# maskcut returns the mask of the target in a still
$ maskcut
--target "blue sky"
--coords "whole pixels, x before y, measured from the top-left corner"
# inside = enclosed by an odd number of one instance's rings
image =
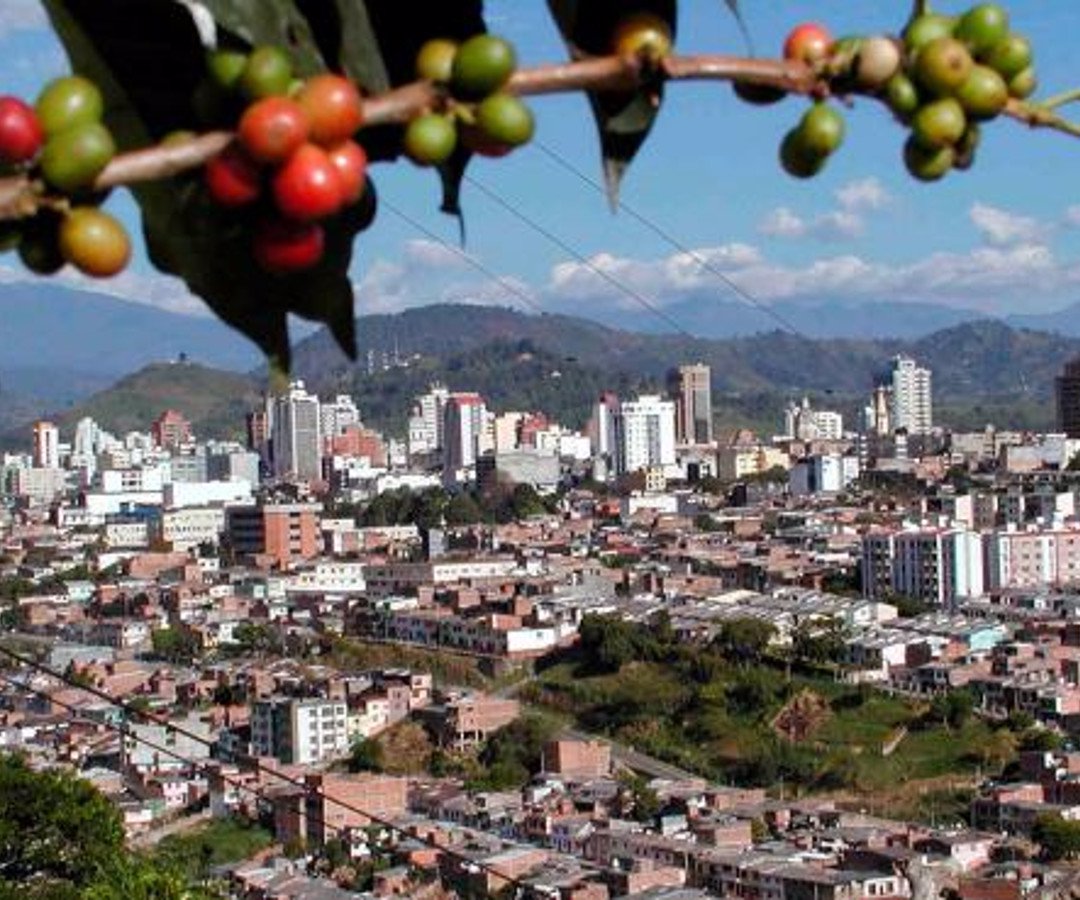
[[[778,141],[805,108],[798,98],[764,110],[737,103],[726,84],[673,85],[653,133],[624,182],[624,200],[715,264],[762,302],[837,300],[871,303],[911,300],[971,307],[998,314],[1052,310],[1080,300],[1080,140],[1046,132],[1035,133],[1004,119],[988,126],[975,170],[929,186],[910,181],[899,159],[905,132],[875,104],[862,101],[848,116],[848,141],[820,178],[799,183],[782,174],[775,159]],[[479,160],[470,174],[660,308],[692,297],[729,296],[715,278],[625,215],[612,215],[604,198],[531,147],[503,160]],[[522,301],[386,211],[357,247],[358,312],[388,311],[444,299],[522,306]],[[465,185],[469,255],[517,284],[545,310],[583,309],[614,322],[632,300]],[[748,24],[761,54],[774,54],[790,26],[812,17],[828,23],[835,34],[897,31],[907,16],[908,2],[743,0]],[[46,77],[64,72],[65,62],[36,0],[1,0],[0,53],[5,60],[5,91],[32,97]],[[1044,95],[1080,84],[1073,37],[1080,29],[1080,7],[1072,0],[1017,0],[1010,5],[1014,27],[1033,38]],[[598,145],[583,97],[536,98],[539,141],[593,177],[599,177]],[[564,52],[542,2],[488,0],[490,28],[514,40],[524,64],[558,59]],[[434,175],[402,163],[373,171],[381,194],[454,245],[457,225],[437,212],[438,189]],[[743,52],[739,32],[721,0],[682,0],[678,49],[684,52]],[[127,298],[197,314],[204,310],[175,280],[161,278],[140,258],[129,274],[99,287]],[[133,216],[132,205],[122,197],[110,202],[126,219]],[[0,279],[23,278],[5,261],[0,263]]]

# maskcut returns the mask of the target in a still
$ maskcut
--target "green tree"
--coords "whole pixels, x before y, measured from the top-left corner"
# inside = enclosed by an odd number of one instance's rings
[[[368,771],[381,772],[384,768],[384,753],[382,745],[376,740],[369,738],[359,738],[353,742],[348,760],[349,771],[354,772]]]
[[[722,622],[712,642],[712,647],[726,658],[734,660],[744,665],[752,661],[759,661],[769,644],[776,635],[776,627],[770,623],[753,617],[741,617]]]
[[[116,807],[89,783],[64,770],[33,771],[22,757],[8,754],[0,757],[0,883],[6,889],[36,882],[56,887],[58,897],[65,890],[81,890],[93,884],[101,872],[105,872],[122,860],[124,854],[122,822]]]
[[[1080,822],[1067,821],[1057,814],[1043,814],[1037,820],[1032,833],[1033,839],[1041,846],[1044,856],[1050,860],[1058,860],[1075,859],[1080,853]]]
[[[158,656],[170,662],[177,663],[191,663],[199,654],[199,647],[195,636],[183,628],[166,627],[168,628],[154,630],[151,634],[151,640],[154,653]]]

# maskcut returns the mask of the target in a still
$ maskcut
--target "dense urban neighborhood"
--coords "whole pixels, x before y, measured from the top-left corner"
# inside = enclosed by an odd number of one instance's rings
[[[86,417],[69,430],[38,420],[21,451],[2,457],[0,525],[0,807],[39,842],[0,836],[4,885],[43,875],[78,885],[79,865],[48,853],[51,830],[82,834],[87,859],[126,846],[126,863],[177,876],[215,897],[518,896],[584,900],[734,896],[765,900],[871,900],[947,896],[973,900],[1066,896],[1080,887],[1070,860],[1080,852],[1080,559],[1080,359],[1057,379],[1059,432],[953,431],[935,426],[931,371],[900,356],[868,393],[858,422],[794,397],[773,435],[715,428],[709,366],[679,365],[660,394],[601,394],[582,433],[533,410],[495,410],[467,385],[434,385],[415,400],[404,436],[389,437],[366,425],[351,396],[318,397],[298,382],[248,413],[245,442],[201,440],[181,411],[164,408],[145,430],[113,435]]]

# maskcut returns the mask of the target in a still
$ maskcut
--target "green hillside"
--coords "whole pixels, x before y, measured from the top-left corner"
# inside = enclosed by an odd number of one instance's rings
[[[238,438],[244,436],[244,414],[261,402],[259,383],[251,377],[188,363],[153,364],[125,377],[109,388],[96,394],[57,417],[62,433],[69,434],[79,419],[89,416],[105,429],[119,435],[132,430],[146,431],[154,419],[167,409],[175,409],[191,420],[194,432],[198,438]]]

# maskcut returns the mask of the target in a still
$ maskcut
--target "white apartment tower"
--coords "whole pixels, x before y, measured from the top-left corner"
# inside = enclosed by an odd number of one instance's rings
[[[619,400],[615,393],[609,391],[601,394],[593,408],[593,412],[587,427],[593,457],[614,457],[616,450],[617,442],[616,423],[619,413]]]
[[[784,414],[784,436],[802,440],[840,440],[843,436],[843,419],[840,413],[833,411],[812,409],[808,398],[804,397],[801,404],[789,403]]]
[[[332,402],[322,403],[320,407],[320,427],[322,438],[326,440],[343,434],[348,427],[361,425],[360,413],[353,398],[346,394],[339,394]]]
[[[643,395],[635,400],[621,403],[615,425],[616,440],[616,472],[621,474],[653,467],[673,466],[676,462],[675,417],[675,403],[658,395]]]
[[[932,403],[931,370],[919,367],[913,359],[901,355],[893,358],[891,373],[891,402],[890,417],[893,430],[905,429],[909,435],[921,435],[930,433],[932,426]]]
[[[443,448],[445,407],[450,394],[447,388],[439,384],[433,384],[427,393],[417,397],[408,424],[408,451],[410,455],[434,451]]]
[[[271,427],[274,473],[277,477],[312,481],[322,479],[321,463],[322,453],[320,423],[320,403],[318,397],[307,392],[302,381],[291,383],[288,393],[272,400]]]

